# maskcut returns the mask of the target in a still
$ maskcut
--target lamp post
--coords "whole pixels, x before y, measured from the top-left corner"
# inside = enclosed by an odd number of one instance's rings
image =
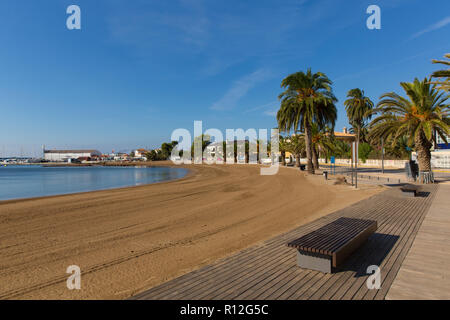
[[[384,174],[384,138],[381,138],[381,144],[382,160],[382,174]]]
[[[359,187],[358,186],[358,170],[359,152],[359,141],[356,141],[355,159],[355,188]]]
[[[358,185],[357,181],[357,177],[358,159],[358,142],[356,141],[355,140],[352,144],[352,163],[355,162],[354,170],[355,180],[355,187],[356,189]],[[352,185],[353,183],[353,172],[352,174]]]
[[[353,187],[354,184],[354,175],[353,162],[354,156],[353,158],[354,152],[354,144],[352,141],[351,146],[351,176],[352,181],[351,183]]]

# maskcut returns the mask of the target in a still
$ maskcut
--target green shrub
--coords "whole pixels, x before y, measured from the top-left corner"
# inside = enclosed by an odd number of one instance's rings
[[[370,144],[366,143],[361,143],[360,145],[359,143],[359,147],[358,156],[364,164],[373,150],[373,148]]]

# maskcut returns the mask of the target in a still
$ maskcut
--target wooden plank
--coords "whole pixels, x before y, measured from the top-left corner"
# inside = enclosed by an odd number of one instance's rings
[[[377,219],[380,223],[380,233],[387,233],[395,230],[390,228],[394,225],[391,222],[402,218],[402,215],[407,215],[407,210],[401,210],[404,206],[399,203],[396,206],[395,203],[391,203],[389,199],[386,200],[385,205],[379,213],[380,215]],[[354,274],[347,272],[348,273],[343,273],[332,278],[320,288],[322,289],[311,296],[312,299],[330,299],[337,290],[342,286],[350,281]],[[359,258],[363,261],[372,255],[374,251],[361,250],[361,254],[353,256],[347,264],[347,268],[354,268],[357,266]],[[384,219],[380,218],[384,215],[386,216],[386,206],[396,209],[401,213],[396,215],[390,214]],[[383,239],[387,236],[383,236],[382,240]],[[364,264],[359,263],[360,266]]]
[[[189,286],[184,286],[184,291],[188,292],[192,292],[193,289],[197,290],[202,289],[198,287],[192,288],[192,286],[187,285]],[[322,224],[322,225],[327,223],[321,220],[331,220],[331,216],[330,218],[321,218],[318,220],[316,220],[316,222]],[[221,271],[220,274],[223,278],[225,283],[227,280],[227,276],[230,276],[225,273],[226,272]],[[308,227],[304,233],[306,233],[311,229],[315,228],[316,223],[312,223],[309,228]],[[279,246],[283,244],[283,239],[274,242],[277,242],[275,244]],[[279,247],[273,247],[273,252],[280,251]],[[174,296],[173,291],[170,295],[165,297],[166,298],[173,298]],[[199,278],[198,282],[204,284],[205,284],[205,281]],[[274,240],[267,241],[272,245],[273,245]],[[279,237],[283,238],[288,237],[286,234]],[[210,278],[214,278],[215,276],[210,274]],[[271,258],[273,261],[274,257],[272,254]],[[267,248],[267,246],[263,246],[262,248]],[[242,265],[240,265],[236,267],[242,267]],[[297,233],[297,230],[292,231]],[[232,272],[237,272],[235,271],[229,271]],[[230,263],[229,261],[228,265],[228,267]],[[154,298],[158,298],[160,297],[156,297]],[[181,292],[176,292],[179,293]]]
[[[336,274],[321,283],[320,286],[311,288],[305,291],[304,295],[305,295],[306,299],[319,299],[334,283],[338,278],[339,274]],[[376,211],[371,210],[365,218],[373,220],[381,220],[384,213],[385,209],[391,207],[391,204],[387,201],[381,206],[376,207],[380,210],[374,210]],[[301,298],[300,296],[296,298]],[[389,218],[393,218],[392,216]],[[342,272],[340,273],[342,276]],[[356,258],[353,259],[356,260]],[[353,275],[353,273],[350,274]]]
[[[398,234],[398,230],[400,230],[403,222],[405,218],[409,216],[409,212],[408,208],[404,208],[398,215],[392,215],[396,218],[389,220],[384,229],[380,229],[380,232],[387,234],[381,239],[385,246],[388,253],[390,249],[388,243],[385,243],[385,239],[389,239],[389,234]],[[340,289],[331,297],[334,299],[345,291],[346,286],[351,283],[357,282],[358,279],[355,278],[351,279],[345,279],[344,277],[342,286],[336,286]],[[375,247],[371,250],[367,250],[368,254],[370,251],[370,257],[373,257],[375,254],[382,257],[387,252],[383,249]],[[359,273],[365,274],[365,270],[362,266],[356,271]],[[326,294],[330,294],[329,292]],[[366,277],[363,278],[366,279]],[[364,288],[361,289],[364,290]]]
[[[386,294],[403,260],[406,255],[430,203],[432,197],[425,197],[410,198],[401,196],[401,192],[389,190],[355,204],[269,240],[257,246],[253,247],[165,283],[138,295],[139,299],[310,299],[382,299]],[[360,250],[355,251],[344,263],[336,274],[328,275],[296,267],[295,252],[285,245],[289,240],[304,237],[313,231],[324,227],[341,217],[374,220],[378,221],[378,232],[370,237]],[[366,277],[364,268],[374,259],[382,261],[380,265],[383,269],[384,276],[381,290],[369,291],[365,285]],[[341,250],[339,244],[350,234],[345,233],[333,238],[334,246],[325,247],[325,242],[317,242],[315,246],[321,250]],[[396,242],[394,236],[400,237]]]
[[[288,243],[288,246],[306,251],[327,254],[331,254],[335,251],[330,250],[338,243],[344,243],[349,239],[358,234],[370,225],[373,222],[352,218],[342,217],[332,222],[319,229],[314,231],[307,235]]]
[[[384,276],[385,271],[390,271],[385,266],[386,262],[390,259],[391,256],[395,255],[395,248],[403,245],[404,240],[403,235],[408,233],[408,229],[406,227],[405,222],[414,222],[415,220],[410,218],[412,215],[417,216],[415,210],[408,210],[415,208],[416,204],[410,202],[409,206],[405,207],[404,214],[400,220],[394,221],[397,228],[391,232],[401,237],[398,242],[393,248],[389,248],[389,244],[388,243],[387,253],[380,267],[382,267],[382,276]],[[340,292],[335,294],[334,298],[339,296],[339,295],[343,294],[342,299],[349,299],[354,298],[355,291],[359,293],[369,290],[365,287],[366,278],[362,278],[356,279],[353,283],[347,282],[344,286],[340,288]],[[349,283],[352,285],[344,295],[342,292]],[[418,207],[418,211],[426,212],[426,208]],[[395,225],[391,223],[392,227]],[[362,298],[362,295],[359,297]]]
[[[352,238],[352,240],[341,246],[333,255],[333,259],[332,261],[333,267],[336,267],[343,263],[345,259],[365,242],[366,242],[369,237],[377,230],[377,223],[373,221],[373,224],[358,235]]]

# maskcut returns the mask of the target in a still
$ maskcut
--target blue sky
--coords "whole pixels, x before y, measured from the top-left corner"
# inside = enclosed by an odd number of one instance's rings
[[[189,0],[170,1],[80,0],[3,0],[0,4],[0,155],[39,155],[42,143],[49,148],[96,148],[104,152],[134,149],[138,147],[153,148],[170,139],[171,132],[178,127],[193,130],[193,120],[203,120],[203,128],[271,128],[276,126],[275,114],[281,79],[290,73],[308,69],[325,72],[334,82],[334,91],[339,100],[337,129],[341,130],[347,123],[343,102],[348,89],[360,87],[376,102],[381,94],[388,91],[400,91],[399,82],[429,75],[437,66],[431,64],[431,58],[440,58],[450,50],[450,2],[446,0],[388,0],[384,1],[338,0],[237,1]],[[82,30],[67,30],[66,25],[66,9],[71,3],[81,7]],[[368,30],[366,26],[366,8],[372,4],[381,6],[382,30]]]

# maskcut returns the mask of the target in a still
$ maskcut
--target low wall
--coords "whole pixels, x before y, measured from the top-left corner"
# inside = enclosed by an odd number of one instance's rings
[[[439,151],[437,152],[431,152],[432,157],[431,162],[432,168],[441,169],[450,169],[450,152],[444,151]],[[405,168],[405,163],[409,160],[384,160],[384,166],[392,168]],[[381,168],[383,162],[379,159],[369,159],[364,163],[360,160],[357,166],[364,167],[377,167]],[[336,159],[335,162],[338,165],[346,165],[350,166],[351,160],[349,159]],[[412,153],[412,159],[417,161],[415,153]],[[301,161],[304,165],[308,159],[302,158]],[[319,163],[325,163],[325,159],[319,159]],[[327,162],[330,163],[330,161]]]
[[[409,161],[406,160],[384,160],[384,165],[385,167],[398,168],[403,168],[405,167],[405,163]],[[368,159],[364,164],[361,160],[358,162],[358,166],[363,167],[380,167],[380,169],[382,165],[382,161],[377,159]],[[351,164],[351,160],[349,159],[336,159],[335,162],[338,165],[349,165]],[[322,162],[325,162],[325,159],[321,159],[318,161]]]
[[[438,151],[436,152],[431,152],[431,156],[432,156],[431,160],[431,164],[432,168],[449,169],[450,169],[450,152],[448,151]],[[416,156],[415,152],[413,152],[412,157],[415,161],[416,160]]]

